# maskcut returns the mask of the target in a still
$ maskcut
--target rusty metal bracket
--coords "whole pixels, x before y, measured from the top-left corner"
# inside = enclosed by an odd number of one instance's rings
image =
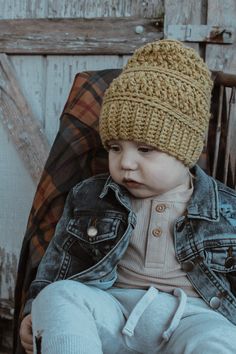
[[[202,42],[220,44],[232,44],[234,41],[234,33],[235,29],[232,27],[225,27],[205,25],[168,25],[165,30],[165,38],[178,40],[186,42]]]

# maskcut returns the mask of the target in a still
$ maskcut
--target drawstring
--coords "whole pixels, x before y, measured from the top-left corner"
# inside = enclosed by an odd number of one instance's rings
[[[159,291],[155,288],[151,286],[135,306],[130,315],[127,321],[125,326],[121,332],[129,337],[133,336],[135,328],[140,318],[144,312],[151,302],[155,299]],[[160,350],[170,338],[173,333],[178,326],[181,319],[183,315],[187,301],[187,296],[183,290],[179,288],[175,288],[173,293],[179,300],[179,304],[175,313],[168,328],[163,332],[162,337],[163,339],[159,347]]]
[[[178,297],[179,299],[179,305],[171,322],[167,330],[163,332],[162,339],[166,342],[169,340],[172,334],[178,326],[184,312],[187,300],[187,296],[183,290],[179,288],[175,288],[177,289],[174,289],[174,295]]]
[[[157,295],[158,294],[158,290],[154,287],[150,287],[141,299],[136,305],[132,311],[127,321],[125,326],[122,331],[122,333],[130,337],[134,335],[134,330],[141,316],[146,309],[149,305],[154,299]]]

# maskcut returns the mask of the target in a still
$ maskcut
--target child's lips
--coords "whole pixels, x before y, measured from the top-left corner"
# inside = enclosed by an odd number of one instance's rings
[[[128,179],[123,179],[123,184],[128,188],[139,188],[142,184],[134,180]]]

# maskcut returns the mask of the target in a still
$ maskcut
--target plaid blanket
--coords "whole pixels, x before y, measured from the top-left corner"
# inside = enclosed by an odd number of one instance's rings
[[[25,353],[20,343],[19,336],[19,326],[22,319],[22,312],[30,284],[35,277],[38,265],[54,233],[55,227],[62,213],[66,197],[70,189],[80,181],[92,175],[108,171],[107,160],[107,153],[102,147],[98,131],[98,120],[104,92],[114,78],[119,75],[120,70],[115,69],[93,72],[84,72],[76,75],[72,88],[60,119],[60,128],[52,147],[36,192],[29,218],[26,232],[24,238],[19,263],[15,294],[14,337],[14,354],[21,354]],[[219,87],[215,87],[213,91],[212,108],[213,118],[210,123],[208,142],[208,146],[201,155],[200,164],[206,172],[211,173],[216,127],[218,109]],[[222,114],[226,123],[226,102],[224,97]],[[217,178],[221,179],[223,165],[218,165]],[[220,155],[224,148],[224,138],[220,148]],[[222,154],[222,163],[225,158]],[[222,135],[225,139],[224,129]]]
[[[35,277],[38,265],[53,235],[57,223],[62,213],[66,197],[70,189],[80,181],[92,175],[108,171],[107,160],[107,152],[102,148],[98,130],[98,119],[104,92],[114,77],[118,76],[121,70],[115,69],[111,69],[94,72],[84,72],[76,75],[72,88],[60,119],[60,127],[54,143],[52,147],[36,192],[29,218],[26,232],[24,238],[20,256],[15,294],[14,337],[14,354],[21,354],[25,353],[20,343],[19,336],[19,326],[22,319],[22,312],[30,284]]]

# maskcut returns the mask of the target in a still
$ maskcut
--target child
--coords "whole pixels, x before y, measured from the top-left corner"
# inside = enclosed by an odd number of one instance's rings
[[[143,46],[134,53],[119,77],[112,82],[105,95],[100,120],[100,133],[102,142],[109,152],[109,164],[110,176],[98,175],[80,183],[69,193],[62,217],[57,226],[55,234],[40,264],[35,281],[31,284],[30,297],[25,308],[26,316],[21,325],[21,340],[28,354],[32,351],[32,338],[29,334],[31,323],[31,303],[34,298],[32,309],[34,348],[34,353],[61,354],[141,353],[190,354],[232,354],[236,350],[236,193],[205,174],[196,164],[202,150],[204,137],[208,125],[212,84],[208,69],[196,52],[176,41],[162,40]]]

